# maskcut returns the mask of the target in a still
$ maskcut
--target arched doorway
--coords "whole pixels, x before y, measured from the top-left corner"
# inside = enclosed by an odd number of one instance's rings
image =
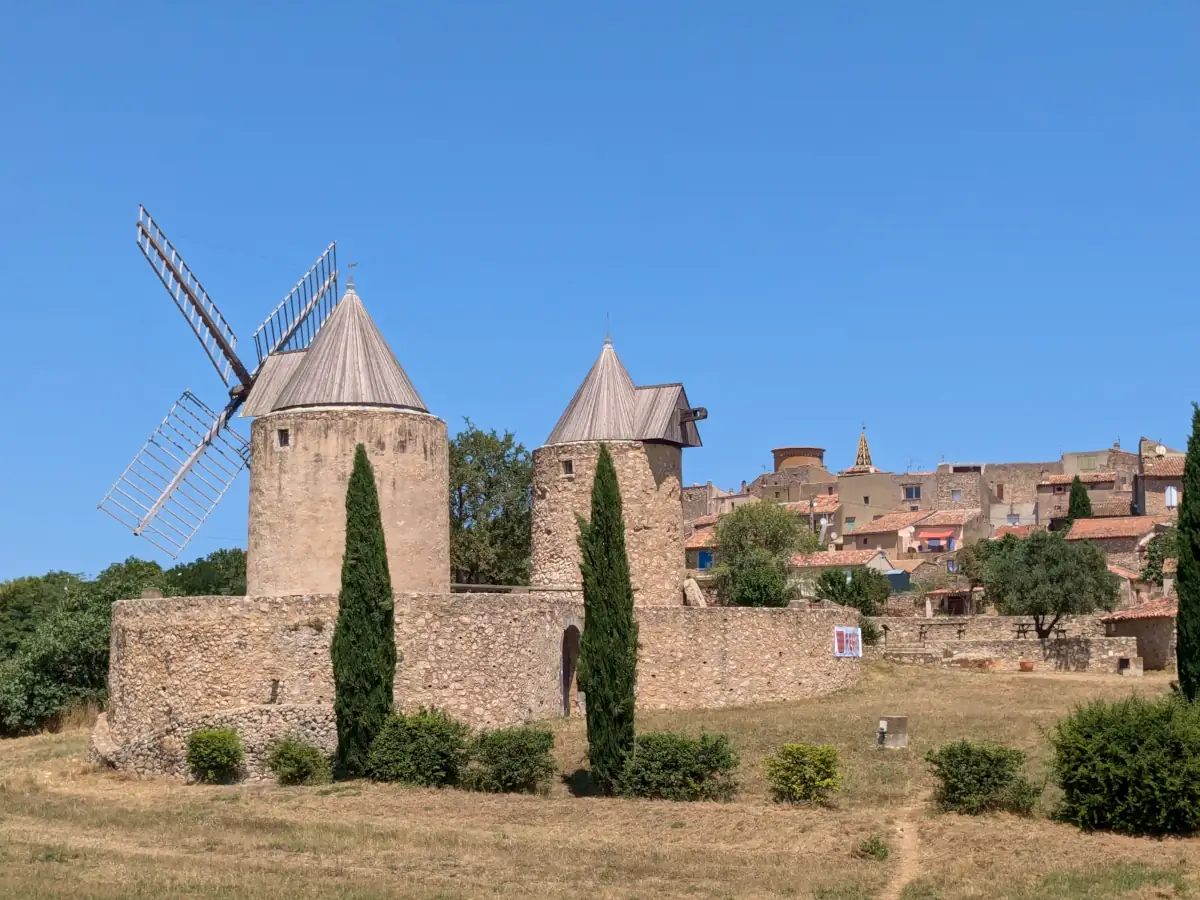
[[[562,714],[566,717],[570,716],[577,691],[576,678],[576,670],[580,647],[580,632],[578,627],[572,623],[564,630],[562,640],[561,685],[562,707]]]

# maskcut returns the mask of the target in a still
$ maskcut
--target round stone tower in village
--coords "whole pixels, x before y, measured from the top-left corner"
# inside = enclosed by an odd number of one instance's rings
[[[706,416],[705,410],[690,407],[682,383],[636,387],[616,354],[610,340],[606,338],[602,351],[544,445],[534,451],[532,582],[534,586],[577,585],[581,579],[576,516],[590,517],[591,490],[601,443],[606,444],[612,455],[622,496],[626,546],[636,605],[645,606],[682,606],[682,588],[685,575],[681,496],[681,448],[701,446],[696,422]]]
[[[308,350],[269,356],[242,413],[257,417],[251,428],[251,444],[247,592],[251,596],[339,592],[345,532],[345,496],[357,445],[364,444],[373,468],[379,495],[392,586],[395,591],[449,592],[448,449],[446,424],[430,413],[367,312],[352,283]]]

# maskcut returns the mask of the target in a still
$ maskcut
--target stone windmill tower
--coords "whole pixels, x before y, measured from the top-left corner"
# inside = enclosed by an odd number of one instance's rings
[[[446,423],[429,413],[401,365],[370,318],[350,278],[346,292],[308,349],[270,356],[241,413],[256,418],[252,425],[247,590],[249,595],[278,595],[339,592],[345,532],[345,496],[357,444],[364,444],[372,463],[380,500],[392,586],[395,591],[449,592],[448,444]]]
[[[681,383],[636,387],[607,337],[600,354],[543,446],[534,451],[533,562],[532,581],[535,586],[579,584],[580,576],[576,516],[590,517],[590,494],[601,443],[607,444],[612,455],[622,496],[630,571],[637,605],[681,605],[685,565],[682,528],[681,483],[682,448],[701,446],[696,422],[707,417],[705,409],[691,407]]]

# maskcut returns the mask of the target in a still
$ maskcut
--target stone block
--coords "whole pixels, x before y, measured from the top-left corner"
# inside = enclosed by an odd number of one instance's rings
[[[1122,676],[1135,677],[1142,677],[1144,673],[1143,670],[1143,659],[1138,655],[1133,657],[1122,657],[1118,659],[1118,671]]]

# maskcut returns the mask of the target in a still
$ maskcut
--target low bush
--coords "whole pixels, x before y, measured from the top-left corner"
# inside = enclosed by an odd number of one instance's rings
[[[683,801],[731,799],[737,790],[735,775],[739,760],[726,735],[702,733],[698,738],[671,732],[647,732],[637,736],[634,749],[625,762],[617,787],[622,796]]]
[[[416,712],[409,714],[394,714],[387,719],[372,744],[368,755],[366,773],[374,780],[434,787],[457,785],[467,760],[467,744],[470,734],[468,727],[440,710],[423,707]]]
[[[766,758],[763,763],[764,772],[771,786],[773,795],[777,801],[792,803],[826,803],[832,794],[840,790],[841,780],[837,750],[834,746],[797,743],[784,745],[773,755]]]
[[[238,777],[245,753],[243,744],[237,732],[230,728],[208,728],[195,730],[189,735],[187,743],[187,762],[192,775],[198,782],[210,784],[230,783]]]
[[[865,859],[870,859],[881,862],[887,860],[890,854],[890,848],[878,834],[873,834],[868,838],[860,843],[856,851],[856,855]]]
[[[1200,706],[1171,695],[1150,700],[1135,696],[1117,702],[1094,701],[1061,720],[1049,736],[1053,751],[1052,775],[1064,792],[1058,816],[1081,828],[1148,834],[1186,834],[1200,829]]]
[[[944,745],[926,754],[926,758],[939,782],[934,794],[935,804],[942,810],[974,815],[996,810],[1006,810],[1028,815],[1040,794],[1040,789],[1018,774],[1026,755],[1019,750],[991,742],[974,742],[964,740]]]
[[[266,761],[270,771],[275,774],[280,785],[308,785],[329,783],[332,779],[332,766],[330,758],[319,748],[297,736],[289,735],[277,741],[271,748]]]
[[[556,770],[556,765],[551,752],[554,746],[554,735],[544,728],[520,726],[479,733],[471,743],[469,765],[463,778],[464,785],[475,790],[498,793],[537,793],[546,791]]]

